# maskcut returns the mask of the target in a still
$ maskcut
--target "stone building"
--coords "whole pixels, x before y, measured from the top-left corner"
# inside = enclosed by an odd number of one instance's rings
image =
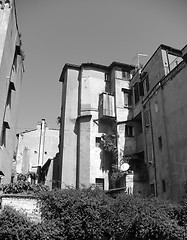
[[[22,80],[23,68],[23,56],[21,48],[21,43],[20,36],[18,28],[16,12],[15,7],[15,2],[7,0],[5,1],[0,1],[0,171],[1,175],[0,177],[1,183],[9,183],[11,180],[11,172],[15,146],[18,109],[20,94],[20,89]]]
[[[62,96],[61,119],[59,153],[59,162],[58,166],[59,172],[59,180],[61,183],[61,188],[68,186],[78,187],[85,186],[87,187],[93,184],[97,185],[105,190],[111,189],[110,177],[112,170],[111,161],[114,161],[109,152],[103,151],[101,147],[102,137],[109,134],[116,139],[117,157],[116,162],[113,162],[113,167],[120,168],[124,156],[124,146],[126,143],[126,151],[132,152],[135,147],[134,139],[131,138],[132,132],[132,124],[127,124],[129,117],[129,110],[131,107],[129,84],[135,66],[114,62],[108,66],[91,63],[84,63],[79,66],[70,64],[66,64],[63,69],[60,79],[62,83]]]
[[[53,160],[55,156],[58,151],[59,137],[59,130],[50,128],[46,125],[45,119],[41,119],[43,120],[37,124],[37,128],[32,130],[22,132],[17,134],[17,140],[16,161],[16,165],[15,169],[16,175],[20,173],[27,174],[29,173],[32,181],[36,183],[37,182],[42,182],[52,188],[53,170]]]
[[[129,160],[130,165],[134,167],[134,193],[138,192],[145,196],[151,194],[164,199],[168,199],[179,200],[185,193],[187,174],[187,130],[186,126],[187,114],[187,100],[186,96],[187,88],[187,68],[186,59],[187,47],[183,47],[182,51],[165,45],[160,45],[144,67],[134,75],[130,83],[130,88],[132,92],[132,116],[131,120],[133,124],[134,132],[134,137],[136,144],[136,152],[129,155],[125,153],[125,158]]]

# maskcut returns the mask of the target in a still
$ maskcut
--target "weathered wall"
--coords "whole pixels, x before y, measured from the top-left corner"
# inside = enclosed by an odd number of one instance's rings
[[[5,194],[7,195],[2,195],[1,200],[2,198],[2,205],[1,203],[2,209],[6,206],[9,206],[23,213],[32,221],[37,222],[35,223],[41,222],[41,218],[40,205],[37,200],[36,198],[26,195],[27,196],[21,195]]]
[[[102,133],[105,133],[106,128],[99,121],[99,95],[104,92],[106,87],[105,76],[105,71],[100,69],[91,69],[87,68],[82,71],[81,86],[81,91],[80,100],[81,98],[80,115],[82,116],[91,114],[87,117],[80,119],[80,160],[79,158],[80,166],[80,171],[79,175],[80,179],[80,184],[84,184],[88,186],[96,183],[96,178],[100,178],[104,179],[104,189],[108,190],[109,186],[108,179],[108,171],[106,165],[103,169],[102,163],[103,165],[103,156],[101,156],[101,149],[96,143],[96,138],[101,137]]]
[[[187,100],[186,96],[187,88],[187,81],[186,83],[187,75],[187,66],[185,63],[185,67],[167,83],[164,85],[163,92],[163,98],[165,113],[166,132],[168,149],[169,155],[170,168],[169,168],[171,175],[170,174],[171,188],[171,195],[172,199],[177,200],[183,196],[184,192],[184,184],[187,179],[187,147],[186,149],[187,143],[187,130],[186,126],[187,112]]]
[[[6,183],[10,182],[11,178],[11,173],[13,157],[15,146],[16,134],[16,130],[19,100],[20,94],[20,90],[23,68],[22,64],[22,59],[21,55],[17,54],[15,56],[16,45],[20,46],[20,41],[16,21],[15,11],[14,4],[11,4],[11,7],[9,9],[9,4],[6,4],[5,8],[0,10],[1,19],[0,30],[0,128],[2,131],[3,125],[3,121],[8,122],[10,129],[6,129],[6,138],[5,143],[0,148],[0,169],[5,175],[3,179],[2,178],[2,183]],[[14,83],[15,89],[11,91],[11,105],[6,106],[6,104],[10,81]]]
[[[78,113],[78,101],[79,79],[79,71],[75,69],[67,69],[67,77],[65,77],[63,85],[62,104],[62,113],[61,117],[62,121],[61,135],[60,154],[60,160],[62,165],[61,167],[61,172],[62,180],[61,178],[62,187],[69,186],[76,186],[76,178],[77,156],[77,133],[76,124]]]
[[[37,169],[39,162],[39,154],[40,142],[41,128],[41,124],[38,124],[37,129],[32,130],[27,132],[20,133],[18,136],[17,156],[16,157],[16,172],[19,173],[28,173],[28,171],[35,172],[37,171]],[[53,159],[58,151],[59,137],[59,130],[57,129],[51,129],[47,127],[45,127],[44,134],[44,138],[43,147],[44,145],[42,156],[43,154],[43,161],[42,165],[44,165],[48,159]]]

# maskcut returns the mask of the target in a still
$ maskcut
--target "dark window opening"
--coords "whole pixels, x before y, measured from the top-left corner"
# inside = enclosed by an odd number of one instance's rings
[[[162,180],[162,191],[165,192],[166,192],[166,184],[165,180]]]
[[[149,127],[150,125],[150,114],[148,109],[147,108],[144,112],[145,124],[146,127]]]
[[[124,107],[132,107],[132,92],[128,89],[122,88],[122,90],[124,94]]]
[[[16,55],[20,55],[21,57],[21,47],[18,45],[16,45],[16,47],[15,51]]]
[[[147,92],[149,91],[150,87],[149,82],[149,78],[148,74],[146,74],[145,78],[144,82],[145,81],[146,88]]]
[[[135,104],[138,102],[140,98],[138,97],[140,97],[139,92],[139,83],[136,83],[134,86],[134,92]]]
[[[97,178],[95,179],[96,187],[97,187],[103,190],[104,190],[104,179],[102,178]]]
[[[7,98],[6,106],[10,107],[11,109],[11,94],[12,96],[11,91],[10,86],[9,88]]]
[[[108,82],[110,81],[110,77],[109,74],[105,73],[105,81]]]
[[[139,85],[140,96],[144,96],[144,89],[143,82],[140,82]]]
[[[13,70],[16,71],[17,69],[17,55],[21,56],[21,50],[20,46],[16,45],[15,50],[15,52],[13,62]]]
[[[125,136],[128,137],[133,137],[134,136],[133,131],[133,126],[126,125],[125,128]]]
[[[3,146],[3,144],[6,148],[6,135],[7,129],[10,129],[8,122],[5,122],[4,120],[1,132],[0,141],[0,146]]]
[[[158,139],[158,141],[159,149],[162,150],[162,139],[161,135]]]
[[[6,106],[9,106],[11,109],[12,97],[12,90],[16,91],[15,90],[15,86],[13,82],[11,82],[10,81],[9,86],[7,97]]]
[[[100,147],[101,141],[101,137],[96,137],[95,141],[95,145],[96,147]]]

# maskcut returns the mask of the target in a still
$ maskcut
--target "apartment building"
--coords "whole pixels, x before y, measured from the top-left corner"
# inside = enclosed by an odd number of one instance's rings
[[[112,157],[101,149],[101,145],[102,137],[110,134],[116,138],[117,160],[116,165],[117,169],[121,167],[124,157],[124,146],[126,146],[126,152],[130,152],[135,151],[135,143],[133,138],[129,137],[132,133],[132,123],[126,124],[130,118],[129,111],[131,107],[130,94],[130,80],[132,76],[132,71],[134,70],[134,66],[117,62],[113,62],[108,66],[101,65],[93,63],[84,63],[79,66],[78,65],[66,64],[63,69],[60,79],[62,86],[62,96],[61,119],[58,170],[59,168],[59,180],[63,189],[66,186],[80,187],[85,186],[96,185],[105,190],[111,188],[110,183],[111,165]]]
[[[59,136],[59,130],[50,128],[47,125],[45,119],[41,119],[43,120],[37,124],[37,128],[19,133],[17,135],[17,147],[16,154],[15,171],[15,175],[22,173],[23,174],[30,174],[30,178],[33,183],[42,182],[52,188],[53,170],[53,160],[58,152]]]
[[[113,188],[110,181],[112,171],[111,166],[112,159],[110,155],[103,151],[101,144],[103,137],[109,134],[116,136],[117,160],[116,166],[119,172],[124,173],[124,163],[129,163],[129,170],[125,172],[118,187],[126,187],[127,192],[143,196],[153,195],[165,199],[180,200],[187,191],[187,153],[186,149],[187,137],[186,123],[187,115],[187,100],[186,96],[187,88],[186,78],[187,74],[187,45],[181,50],[161,44],[143,68],[139,69],[127,64],[115,62],[108,66],[91,63],[84,63],[80,66],[69,64],[64,65],[60,79],[62,83],[62,97],[61,120],[58,170],[59,180],[63,189],[66,185],[75,187],[88,186],[95,184],[106,190]]]
[[[17,23],[17,19],[15,6],[15,2],[7,0],[5,1],[0,1],[0,177],[1,183],[9,183],[11,180],[11,176],[12,164],[14,156],[15,143],[16,137],[16,129],[20,91],[22,79],[23,69],[23,56],[21,48],[21,43],[20,36]]]
[[[186,96],[187,88],[187,67],[186,62],[187,50],[187,46],[180,50],[164,45],[160,45],[144,67],[134,75],[130,83],[130,88],[132,92],[132,120],[134,131],[134,137],[136,144],[136,152],[129,155],[125,153],[125,157],[129,159],[129,163],[134,169],[134,191],[138,192],[144,196],[152,194],[161,198],[166,199],[180,200],[185,193],[187,174],[187,130],[186,126],[187,112],[187,100]]]

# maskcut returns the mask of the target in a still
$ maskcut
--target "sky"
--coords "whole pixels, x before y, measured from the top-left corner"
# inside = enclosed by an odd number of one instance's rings
[[[18,27],[22,37],[22,45],[25,55],[24,65],[25,69],[22,84],[19,115],[17,132],[36,128],[36,124],[44,118],[48,126],[52,128],[58,128],[57,122],[57,118],[60,114],[61,105],[62,85],[59,80],[63,66],[67,63],[75,64],[79,65],[84,62],[92,62],[105,65],[109,65],[114,61],[130,64],[137,64],[137,53],[147,54],[149,57],[141,57],[140,62],[145,64],[161,43],[181,50],[187,43],[187,0],[76,0],[15,0],[18,22]]]

